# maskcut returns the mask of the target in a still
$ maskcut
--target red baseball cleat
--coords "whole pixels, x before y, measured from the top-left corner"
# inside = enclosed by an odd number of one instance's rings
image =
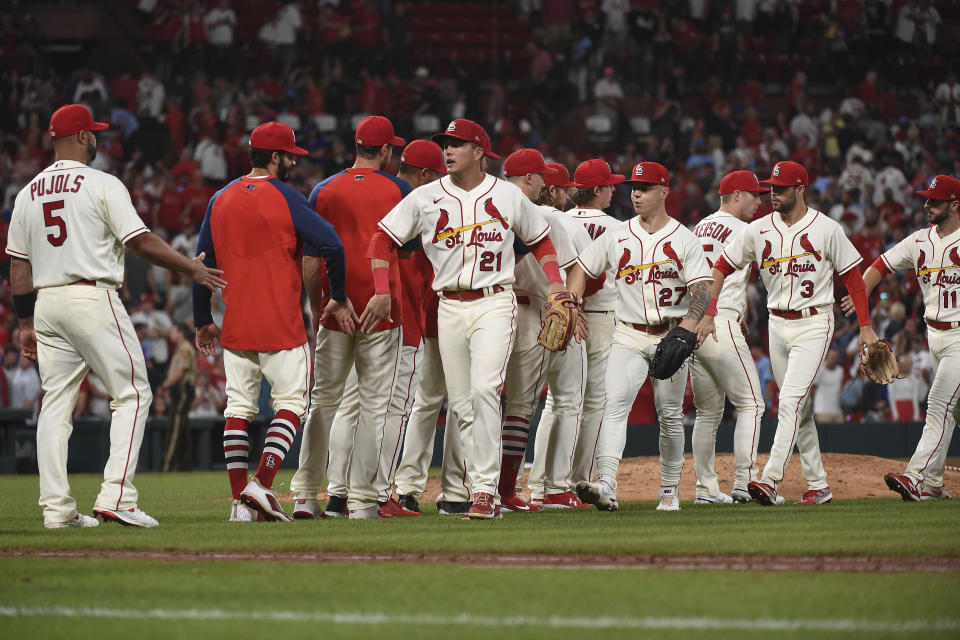
[[[797,505],[815,505],[829,503],[832,499],[832,493],[828,487],[817,490],[811,489],[804,493],[802,499],[793,503]]]
[[[495,517],[497,510],[494,503],[494,499],[492,494],[484,492],[479,492],[474,495],[473,504],[463,519],[491,519]]]
[[[378,514],[380,518],[411,517],[418,517],[421,515],[419,512],[406,509],[391,497],[386,503],[379,507]]]
[[[764,506],[772,506],[778,504],[778,497],[776,488],[766,483],[757,481],[748,482],[748,491],[753,500]]]
[[[591,505],[580,501],[572,491],[568,491],[560,493],[546,495],[543,502],[544,509],[564,509],[590,507]]]
[[[892,472],[885,474],[884,479],[888,487],[892,490],[900,494],[904,501],[921,501],[921,495],[914,482],[910,477]]]
[[[503,509],[516,512],[529,512],[534,511],[529,503],[519,494],[515,493],[512,495],[507,497],[501,496],[501,505]]]

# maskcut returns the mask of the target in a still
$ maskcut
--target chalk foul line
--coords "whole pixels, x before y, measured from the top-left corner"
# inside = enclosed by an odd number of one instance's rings
[[[884,621],[855,619],[806,619],[678,617],[633,617],[493,616],[417,614],[396,614],[377,612],[349,612],[333,613],[277,610],[265,611],[206,609],[126,609],[95,607],[37,607],[0,605],[0,617],[11,618],[53,617],[106,619],[207,620],[287,622],[351,625],[423,625],[448,627],[462,625],[496,628],[521,626],[564,629],[642,629],[854,632],[888,633],[893,632],[943,632],[960,631],[960,619]]]

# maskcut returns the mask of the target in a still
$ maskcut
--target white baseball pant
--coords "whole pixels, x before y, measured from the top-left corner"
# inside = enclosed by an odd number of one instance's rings
[[[359,405],[358,378],[354,367],[351,371],[344,386],[344,393],[330,432],[328,472],[328,491],[330,495],[349,496],[353,487],[371,485],[365,492],[376,491],[379,503],[390,498],[394,472],[403,439],[404,424],[409,412],[419,375],[418,358],[419,348],[401,343],[401,354],[391,403],[388,409],[381,445],[378,449],[368,448],[358,451],[356,447],[357,430],[360,412]],[[377,468],[377,475],[372,481],[368,478],[355,477],[355,473]]]
[[[459,429],[466,455],[468,477],[472,491],[496,495],[501,461],[501,397],[507,363],[515,341],[517,321],[517,304],[513,291],[505,291],[470,301],[449,300],[441,297],[438,312],[439,347],[447,382],[447,388],[451,406],[458,419]]]
[[[137,506],[138,494],[133,482],[145,426],[152,397],[141,347],[129,318],[115,290],[99,286],[68,285],[39,289],[37,297],[34,321],[38,344],[38,362],[44,397],[37,424],[37,449],[40,491],[39,504],[43,509],[45,523],[71,522],[77,512],[76,501],[71,496],[67,473],[68,442],[73,429],[73,413],[82,381],[91,369],[102,379],[112,398],[111,407],[110,449],[104,472],[104,480],[93,508],[127,510]]]
[[[811,490],[825,489],[828,485],[820,453],[819,441],[813,416],[810,389],[823,363],[833,335],[834,323],[832,310],[827,308],[825,312],[805,318],[791,319],[780,318],[771,314],[769,318],[769,345],[772,370],[779,389],[778,422],[769,458],[762,474],[762,482],[777,487],[782,480],[795,443],[801,455],[801,471]]]
[[[569,490],[571,470],[579,429],[579,420],[582,407],[586,373],[585,366],[585,344],[572,341],[566,351],[554,353],[543,348],[538,341],[544,310],[545,299],[532,297],[529,305],[520,305],[520,331],[508,366],[506,414],[530,420],[539,401],[544,382],[548,385],[550,397],[555,397],[552,420],[545,422],[542,418],[537,426],[533,462],[528,482],[534,499],[542,499],[545,494],[558,494]]]
[[[432,458],[438,418],[447,394],[443,368],[437,338],[424,338],[420,380],[415,392],[413,404],[407,424],[400,464],[396,474],[396,486],[398,495],[412,495],[419,498],[426,489],[429,468]],[[454,502],[465,502],[473,499],[465,481],[466,465],[456,418],[448,409],[444,434],[444,448],[441,472],[441,494],[444,499]]]
[[[321,327],[316,340],[316,360],[322,365],[315,368],[315,383],[311,398],[311,409],[305,425],[300,454],[300,466],[290,483],[296,499],[316,499],[327,466],[330,432],[340,404],[350,370],[355,366],[359,382],[358,399],[360,408],[352,461],[350,465],[348,508],[354,510],[371,507],[389,498],[389,482],[384,485],[379,475],[378,453],[382,446],[388,448],[396,443],[385,443],[388,407],[391,403],[399,368],[401,340],[399,328],[371,333],[351,335]]]
[[[622,457],[626,441],[628,418],[641,386],[646,379],[659,342],[666,334],[650,335],[619,322],[614,333],[606,368],[606,404],[597,449],[597,464],[602,468],[603,458],[615,459],[617,465]],[[659,442],[662,487],[679,485],[684,459],[684,432],[682,420],[683,399],[689,366],[685,363],[671,378],[664,380],[652,379],[652,383],[660,433]]]
[[[928,338],[934,374],[934,379],[929,391],[925,425],[916,449],[907,466],[905,473],[917,483],[922,482],[926,488],[942,488],[947,454],[956,424],[960,419],[960,335],[960,328],[945,331],[928,328]]]
[[[734,484],[745,486],[759,476],[756,461],[760,426],[764,405],[756,367],[737,319],[718,316],[715,320],[718,341],[709,336],[695,353],[691,369],[691,379],[696,408],[696,417],[692,437],[692,445],[697,497],[713,497],[719,495],[720,490],[714,463],[716,436],[723,413],[725,397],[729,397],[738,414],[734,434],[734,453],[735,463]]]

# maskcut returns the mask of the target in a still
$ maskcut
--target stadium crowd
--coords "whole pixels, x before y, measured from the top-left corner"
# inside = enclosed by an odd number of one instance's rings
[[[642,160],[661,162],[672,171],[668,213],[690,226],[718,208],[717,180],[730,170],[747,169],[764,176],[779,159],[803,163],[810,175],[809,204],[842,223],[867,264],[927,221],[913,192],[939,172],[960,176],[960,81],[937,53],[944,27],[958,12],[949,2],[751,0],[668,3],[649,0],[520,0],[495,4],[374,0],[289,2],[127,0],[117,8],[143,36],[140,59],[118,72],[82,67],[67,71],[38,49],[28,10],[6,13],[0,23],[0,45],[11,64],[0,70],[0,188],[4,247],[14,196],[51,158],[46,124],[53,109],[66,102],[82,102],[113,127],[101,135],[94,167],[122,177],[143,220],[185,254],[194,254],[199,223],[215,190],[248,170],[247,137],[256,124],[275,119],[291,125],[310,155],[299,162],[289,183],[306,194],[316,183],[353,163],[353,125],[363,114],[386,114],[406,138],[424,137],[464,114],[490,127],[499,154],[530,146],[572,169],[584,158],[603,156],[620,173]],[[862,382],[856,370],[856,323],[839,317],[830,356],[817,382],[814,408],[819,420],[920,420],[931,373],[915,275],[888,275],[871,300],[877,334],[894,342],[905,377],[886,388]],[[144,348],[159,415],[188,390],[190,416],[220,416],[225,402],[223,362],[192,353],[190,282],[128,254],[123,295]],[[0,394],[3,407],[37,408],[40,398],[39,376],[18,351],[17,323],[5,301],[0,309],[0,345],[5,349]],[[776,395],[765,343],[766,311],[761,287],[755,279],[749,288],[747,327],[770,412],[776,412]],[[509,35],[510,42],[463,40],[468,34],[442,18],[452,12]],[[77,414],[109,415],[108,397],[101,381],[90,375]],[[629,189],[620,188],[611,212],[620,219],[632,214]],[[2,301],[9,300],[8,266],[5,262]],[[756,215],[770,212],[768,200]]]

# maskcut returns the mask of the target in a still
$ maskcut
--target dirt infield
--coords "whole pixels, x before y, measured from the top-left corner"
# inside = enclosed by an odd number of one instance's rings
[[[217,552],[93,551],[87,550],[65,551],[21,551],[1,550],[0,557],[31,557],[35,558],[135,560],[161,562],[284,562],[307,563],[407,563],[494,567],[502,568],[529,567],[567,569],[726,570],[774,572],[933,572],[942,573],[960,570],[960,558],[882,557],[792,557],[662,556],[545,555],[449,554],[385,553],[373,554],[353,553],[255,552]]]
[[[848,454],[824,453],[823,460],[834,499],[875,498],[896,498],[883,481],[884,474],[891,471],[902,472],[905,466],[904,462],[880,457]],[[660,481],[659,461],[657,457],[626,458],[620,465],[618,480],[618,499],[622,501],[645,500],[656,500]],[[785,478],[779,493],[788,499],[799,498],[807,489],[807,483],[802,479],[799,456],[795,454],[791,459]],[[732,454],[717,454],[715,463],[722,491],[729,493],[732,488],[734,466]],[[681,481],[680,495],[682,500],[692,500],[695,495],[695,479],[691,454],[687,454]],[[947,471],[945,475],[945,486],[950,494],[960,496],[960,472]],[[422,499],[433,499],[440,493],[439,478],[431,478]],[[761,472],[768,458],[768,454],[760,454],[758,466]]]

